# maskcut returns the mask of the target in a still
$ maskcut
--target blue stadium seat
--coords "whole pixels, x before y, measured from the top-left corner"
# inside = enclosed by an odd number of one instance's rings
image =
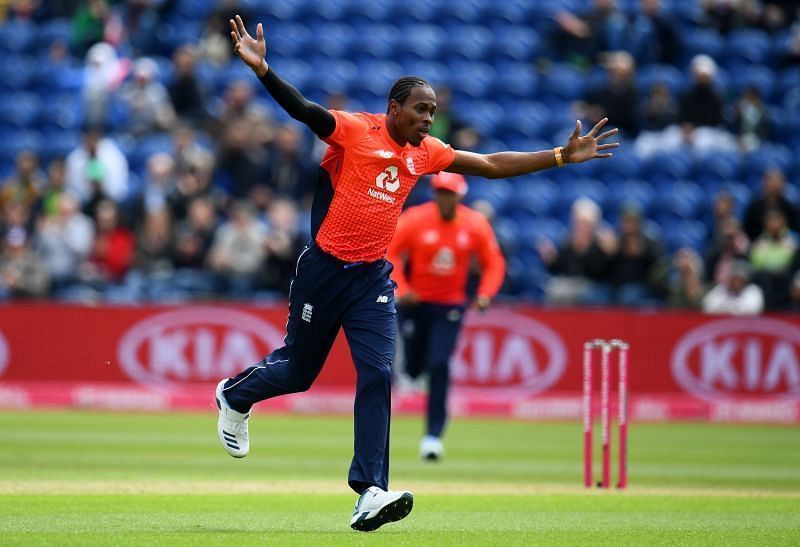
[[[351,93],[357,93],[366,91],[375,95],[386,97],[394,81],[404,74],[402,66],[395,62],[382,60],[374,60],[376,61],[362,63],[359,67],[359,72],[354,76],[349,89]]]
[[[34,58],[27,55],[14,53],[10,53],[0,55],[0,90],[10,90],[21,91],[30,89],[36,82],[37,71],[39,70],[39,66]]]
[[[0,148],[0,158],[9,159],[13,161],[20,152],[28,150],[35,151],[41,151],[45,145],[45,140],[41,132],[31,129],[22,129],[11,133]]]
[[[469,178],[469,191],[465,199],[469,203],[479,200],[485,200],[497,211],[504,210],[509,200],[513,199],[514,192],[512,183],[507,180],[500,179],[494,180],[486,180]]]
[[[439,2],[435,9],[434,19],[446,28],[456,28],[462,24],[468,24],[481,23],[481,14],[487,5],[487,0],[461,0],[457,2]]]
[[[451,73],[451,86],[454,93],[477,99],[490,98],[490,90],[496,79],[496,71],[490,64],[479,62],[460,61],[450,63]]]
[[[568,235],[569,231],[567,225],[556,217],[540,217],[533,219],[528,225],[518,225],[519,232],[528,236],[525,240],[529,248],[535,250],[537,244],[544,239],[548,240],[557,245],[564,241]],[[538,251],[535,257],[539,258]]]
[[[394,2],[394,8],[390,14],[391,18],[387,21],[398,24],[411,23],[435,23],[436,3],[429,0],[404,0],[401,2]],[[415,36],[413,33],[408,36]]]
[[[290,22],[283,22],[269,34],[269,55],[275,54],[287,57],[301,57],[305,54],[308,44],[315,39],[310,30],[306,25]]]
[[[476,129],[482,135],[491,135],[495,134],[495,128],[499,126],[503,119],[505,114],[503,110],[497,103],[489,101],[477,100],[468,102],[464,108],[458,110],[470,113],[468,119],[470,125]]]
[[[707,154],[700,155],[694,158],[693,175],[693,179],[702,184],[719,183],[734,181],[739,179],[742,162],[742,155],[738,152],[713,151]]]
[[[673,95],[678,96],[684,90],[686,83],[686,77],[679,69],[671,65],[654,64],[641,67],[637,70],[636,79],[639,90],[643,93],[647,94],[654,84],[659,83],[666,85]]]
[[[717,59],[720,57],[725,47],[725,40],[715,29],[701,28],[686,29],[683,38],[685,50],[689,60],[694,56],[698,54],[705,54]]]
[[[609,209],[609,213],[617,213],[624,207],[633,207],[645,216],[649,214],[654,206],[656,195],[655,188],[649,183],[643,180],[628,179],[613,182],[608,185],[610,197]]]
[[[64,129],[72,131],[79,131],[83,118],[83,111],[82,104],[76,101],[74,95],[70,94],[60,94],[51,96],[39,106],[39,112],[37,118],[37,125],[44,130],[55,128],[56,129]]]
[[[356,33],[352,26],[348,24],[338,23],[326,23],[317,26],[313,33],[312,37],[306,42],[305,47],[304,55],[315,55],[323,58],[338,59],[348,59],[351,51],[351,44],[358,40]]]
[[[583,77],[577,70],[570,66],[565,64],[559,64],[553,66],[549,74],[548,74],[541,79],[540,91],[542,95],[542,100],[551,101],[571,101],[582,99],[585,94],[585,81]]]
[[[759,149],[751,153],[746,156],[743,171],[743,175],[746,180],[760,179],[764,171],[769,168],[776,168],[780,169],[785,173],[790,173],[794,166],[795,160],[794,155],[788,147],[780,144],[765,144]]]
[[[0,25],[0,51],[11,53],[17,53],[30,52],[35,40],[38,39],[38,27],[30,21],[15,19],[6,22]]]
[[[772,46],[769,36],[765,32],[754,29],[739,29],[731,32],[727,37],[725,46],[722,52],[725,60],[725,64],[745,62],[758,65],[765,63],[768,59],[769,53]]]
[[[487,48],[488,55],[496,62],[506,60],[531,63],[540,55],[542,47],[541,40],[536,31],[528,27],[515,24],[496,28],[494,32],[494,38]]]
[[[206,0],[175,0],[173,8],[174,12],[179,16],[188,19],[205,19],[212,13],[215,8],[215,4]],[[254,32],[251,28],[250,32]]]
[[[539,79],[537,74],[529,63],[513,62],[503,62],[493,61],[493,64],[497,70],[497,77],[495,82],[491,89],[492,99],[498,102],[504,102],[514,100],[534,100],[537,94]]]
[[[611,187],[618,185],[629,179],[637,179],[643,176],[642,169],[642,160],[638,156],[624,148],[620,148],[611,152],[614,154],[612,161],[604,161],[599,167],[596,172],[596,176]]]
[[[561,204],[562,214],[566,215],[576,200],[585,197],[591,199],[601,207],[601,209],[605,209],[609,198],[609,191],[605,184],[598,180],[587,178],[580,178],[570,183],[561,184]]]
[[[14,128],[23,129],[32,126],[39,118],[39,113],[43,103],[37,94],[28,92],[17,92],[19,93],[4,94],[3,99],[2,107],[0,107],[0,124],[6,124]]]
[[[498,217],[493,221],[492,226],[499,244],[506,255],[512,255],[517,253],[519,242],[521,235],[514,220],[504,217]]]
[[[665,218],[672,217],[682,219],[694,219],[706,213],[707,193],[698,185],[688,180],[680,180],[668,185],[663,185],[656,188],[657,193],[656,197],[655,214],[656,218]]]
[[[462,25],[456,33],[450,35],[443,50],[445,58],[449,60],[465,60],[478,61],[485,60],[489,55],[491,46],[495,39],[490,31],[486,27],[475,25]]]
[[[404,67],[404,74],[409,75],[414,75],[424,79],[435,85],[447,84],[451,78],[451,72],[449,67],[445,64],[440,62],[427,60],[415,59],[401,65]],[[402,76],[398,73],[398,77]]]
[[[351,42],[348,57],[352,56],[356,60],[363,58],[368,58],[382,60],[392,60],[397,49],[396,44],[405,38],[398,28],[394,26],[380,23],[373,23],[361,26],[356,25],[357,39]]]
[[[342,14],[343,20],[356,24],[360,21],[368,21],[374,23],[391,20],[391,15],[394,5],[393,0],[352,0],[348,2],[343,2],[343,10]]]
[[[732,91],[738,96],[748,87],[756,87],[766,102],[771,102],[774,95],[777,84],[775,75],[772,70],[765,66],[757,65],[743,66],[737,70],[730,70]]]
[[[535,175],[515,178],[513,182],[514,188],[514,199],[507,204],[507,208],[504,212],[512,216],[535,217],[550,216],[558,213],[557,207],[559,202],[560,192],[559,188],[552,180]]]
[[[396,45],[397,50],[396,55],[410,54],[424,59],[437,60],[440,52],[444,49],[449,38],[444,30],[437,26],[429,24],[411,24],[402,28],[402,33],[407,39],[399,41]]]
[[[679,249],[688,247],[702,254],[705,250],[709,233],[708,228],[702,221],[696,220],[682,219],[672,223],[667,223],[662,225],[663,235],[663,241],[668,252],[673,252]]]
[[[36,33],[38,42],[40,43],[40,51],[44,52],[55,42],[69,43],[70,38],[72,31],[72,23],[70,19],[66,18],[59,18],[46,21],[40,23]]]
[[[692,160],[690,156],[681,152],[680,153],[658,154],[651,157],[645,160],[645,169],[646,177],[655,181],[673,181],[685,178],[689,176],[692,164]]]
[[[514,109],[506,109],[504,113],[504,118],[498,128],[504,138],[509,138],[522,137],[526,138],[537,137],[546,137],[546,127],[551,115],[547,109],[542,103],[532,102],[519,102]]]

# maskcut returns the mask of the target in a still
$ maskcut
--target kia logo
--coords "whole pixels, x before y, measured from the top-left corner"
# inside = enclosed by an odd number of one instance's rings
[[[470,314],[451,362],[451,371],[454,382],[463,386],[498,387],[524,387],[529,395],[548,389],[562,377],[566,364],[566,351],[561,337],[551,328],[536,320],[504,310],[494,310],[484,313]]]
[[[717,399],[721,396],[778,396],[796,398],[800,395],[800,362],[797,357],[800,346],[800,326],[774,319],[756,318],[752,319],[734,319],[715,321],[701,326],[691,331],[678,342],[671,356],[671,368],[674,378],[687,392],[704,399]]]
[[[193,307],[188,309],[164,312],[139,322],[124,334],[118,346],[118,358],[125,373],[134,381],[145,384],[159,384],[205,382],[235,375],[245,368],[255,364],[272,350],[283,345],[282,334],[270,324],[249,313],[224,308],[204,307]]]
[[[8,344],[2,332],[0,332],[0,376],[3,374],[8,364],[9,354],[9,349]]]

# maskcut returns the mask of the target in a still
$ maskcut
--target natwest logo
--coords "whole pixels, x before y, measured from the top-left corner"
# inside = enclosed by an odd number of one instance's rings
[[[204,307],[193,307],[189,309],[164,312],[146,319],[135,325],[124,334],[118,347],[118,358],[124,371],[131,379],[144,384],[158,384],[206,382],[237,374],[243,369],[258,362],[273,349],[282,345],[282,334],[270,324],[249,313],[224,308]]]
[[[451,371],[454,382],[462,386],[485,387],[524,387],[529,394],[547,390],[560,379],[564,372],[566,364],[566,351],[561,337],[549,327],[533,319],[504,310],[494,310],[481,314],[470,314],[451,362]]]
[[[780,320],[763,318],[719,320],[703,325],[691,331],[678,342],[671,356],[671,368],[674,378],[687,392],[705,399],[716,399],[722,396],[777,396],[800,398],[800,327]]]

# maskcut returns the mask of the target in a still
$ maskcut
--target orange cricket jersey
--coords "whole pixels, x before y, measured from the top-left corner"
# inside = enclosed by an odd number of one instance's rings
[[[409,209],[400,216],[396,233],[389,247],[388,258],[395,266],[392,276],[398,285],[397,296],[413,290],[421,301],[445,304],[462,304],[466,299],[465,288],[472,255],[476,254],[483,270],[478,295],[493,298],[502,284],[505,273],[505,260],[489,223],[483,215],[463,205],[457,207],[455,218],[451,222],[444,221],[434,201]],[[410,264],[410,275],[406,280],[403,265],[403,255]]]
[[[384,114],[332,112],[336,119],[336,127],[333,134],[323,140],[330,145],[321,163],[322,170],[312,209],[312,231],[316,244],[327,253],[347,262],[372,261],[383,258],[393,235],[404,202],[420,176],[438,172],[451,164],[455,157],[454,149],[433,137],[425,137],[419,147],[398,145],[390,136],[386,127]]]

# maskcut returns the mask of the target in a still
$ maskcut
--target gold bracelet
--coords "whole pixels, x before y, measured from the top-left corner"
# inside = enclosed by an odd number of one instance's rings
[[[567,164],[566,163],[563,158],[562,153],[563,147],[557,147],[553,149],[553,151],[555,156],[555,160],[558,167],[563,167]]]

